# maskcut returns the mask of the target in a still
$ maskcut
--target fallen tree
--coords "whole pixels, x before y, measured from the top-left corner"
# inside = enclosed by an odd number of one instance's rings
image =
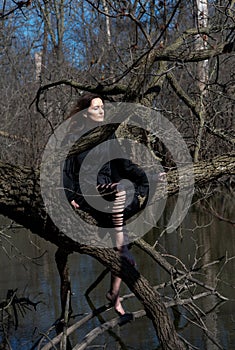
[[[38,169],[25,168],[0,162],[0,174],[1,178],[0,189],[0,212],[11,219],[28,229],[33,233],[53,243],[59,248],[60,256],[65,256],[65,260],[61,270],[63,276],[63,270],[66,266],[66,257],[73,252],[90,255],[99,261],[116,275],[120,276],[130,289],[142,303],[147,315],[152,321],[158,337],[162,345],[163,349],[184,349],[185,345],[178,336],[175,330],[171,319],[164,304],[161,300],[160,295],[139,272],[124,259],[122,260],[114,250],[106,248],[98,248],[81,244],[68,237],[55,226],[45,209],[40,190],[39,171]],[[202,186],[224,175],[235,175],[235,154],[234,153],[216,157],[209,161],[199,162],[194,165],[195,182],[195,186]],[[172,170],[167,174],[168,186],[168,195],[172,195],[178,192],[177,178],[178,178],[177,170]],[[185,172],[187,175],[187,167],[185,167]],[[187,188],[187,180],[185,185]]]

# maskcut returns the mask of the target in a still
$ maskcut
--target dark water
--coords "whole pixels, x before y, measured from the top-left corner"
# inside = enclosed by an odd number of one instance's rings
[[[17,310],[19,321],[17,330],[9,320],[15,319],[9,317],[4,320],[4,331],[1,326],[0,338],[1,342],[0,349],[6,349],[6,337],[13,350],[28,350],[53,324],[60,314],[59,285],[59,279],[54,260],[56,247],[25,230],[14,226],[8,229],[9,222],[6,218],[0,217],[0,226],[3,233],[0,237],[2,246],[0,260],[1,265],[0,286],[0,302],[5,299],[8,289],[17,289],[17,297],[24,296],[33,301],[41,301],[36,310]],[[220,293],[231,299],[214,307],[220,300],[214,296],[200,300],[196,305],[205,311],[214,310],[201,318],[214,338],[220,344],[222,349],[235,349],[235,304],[234,300],[235,272],[235,236],[234,225],[225,222],[209,214],[207,210],[198,204],[192,208],[183,223],[180,230],[174,233],[163,235],[159,242],[161,246],[167,253],[179,257],[186,266],[195,262],[195,248],[197,252],[198,265],[208,264],[216,259],[224,257],[218,264],[214,264],[203,270],[204,276],[198,275],[204,282],[218,289]],[[111,334],[107,332],[95,339],[92,345],[95,349],[157,349],[159,344],[151,322],[146,317],[121,327],[116,327]],[[83,314],[74,320],[77,321],[90,312],[90,306],[84,295],[85,291],[104,269],[102,265],[90,257],[74,254],[69,259],[73,294],[72,301],[74,314]],[[199,349],[219,349],[195,326],[189,325],[186,318],[188,314],[181,308],[181,316],[174,319],[179,333]],[[152,285],[157,285],[166,279],[166,274],[152,259],[148,257],[135,246],[133,252],[136,258],[139,270],[148,279]],[[216,211],[228,219],[234,219],[234,197],[230,196],[219,195],[211,203]],[[90,295],[92,301],[97,308],[106,303],[104,296],[109,287],[109,274]],[[100,321],[94,318],[69,337],[73,346],[83,338],[87,332],[100,325]],[[130,311],[135,311],[141,309],[141,305],[134,297],[124,302],[124,307]],[[146,237],[148,241],[153,243],[159,236],[164,220],[163,216],[158,228],[149,233]],[[115,316],[112,309],[103,314],[104,319],[108,320]],[[121,294],[128,294],[129,290],[123,284]],[[174,258],[168,257],[168,262],[175,263]]]

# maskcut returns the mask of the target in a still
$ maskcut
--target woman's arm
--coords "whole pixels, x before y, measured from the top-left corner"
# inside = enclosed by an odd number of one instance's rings
[[[72,157],[66,159],[64,164],[63,171],[63,185],[65,193],[66,196],[70,204],[76,209],[77,209],[81,206],[77,203],[79,202],[78,195],[78,191],[79,185],[75,175],[75,163],[74,165],[75,159]]]

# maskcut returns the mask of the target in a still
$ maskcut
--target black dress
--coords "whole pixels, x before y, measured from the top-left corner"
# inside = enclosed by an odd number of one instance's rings
[[[113,216],[111,208],[116,196],[119,191],[125,190],[126,194],[126,202],[123,208],[123,223],[144,208],[148,199],[149,189],[148,179],[144,171],[139,166],[126,158],[114,134],[107,141],[115,141],[115,154],[119,156],[112,160],[112,150],[109,143],[103,143],[91,149],[89,149],[66,158],[63,169],[63,186],[67,198],[70,204],[74,200],[79,206],[79,210],[87,212],[98,222],[98,226],[106,227],[115,226],[111,216]],[[106,206],[100,205],[98,200],[100,196],[105,200]],[[90,157],[87,162],[86,156]],[[123,179],[127,180],[123,184]],[[90,197],[91,201],[87,201]]]

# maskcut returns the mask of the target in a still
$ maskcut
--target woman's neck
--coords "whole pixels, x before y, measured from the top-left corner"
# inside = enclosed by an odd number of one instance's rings
[[[98,127],[104,124],[102,123],[104,122],[98,122],[93,120],[89,118],[85,118],[85,128],[88,130]]]

